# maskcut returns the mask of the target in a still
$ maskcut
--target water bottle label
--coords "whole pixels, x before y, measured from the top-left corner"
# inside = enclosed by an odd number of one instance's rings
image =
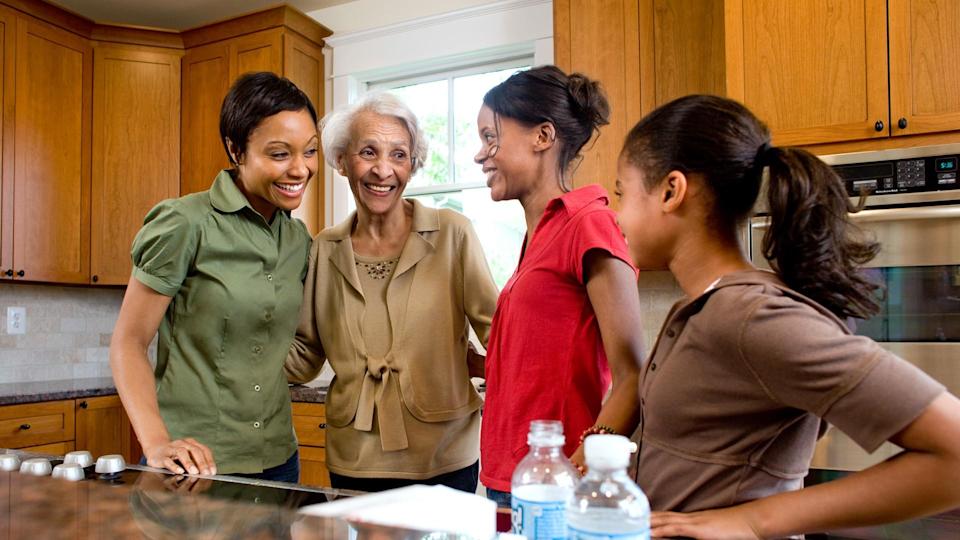
[[[515,494],[512,498],[512,533],[525,535],[530,540],[563,540],[567,539],[566,516],[566,501],[545,501],[537,502],[520,499]]]
[[[620,533],[607,533],[583,530],[568,525],[569,536],[567,537],[571,540],[650,540],[650,534],[649,530],[641,531],[635,531]]]

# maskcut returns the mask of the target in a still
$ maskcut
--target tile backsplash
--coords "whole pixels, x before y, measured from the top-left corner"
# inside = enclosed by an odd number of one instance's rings
[[[123,297],[123,289],[64,287],[59,286],[0,283],[0,383],[27,382],[110,376],[108,357],[110,340]],[[7,333],[7,319],[8,307],[25,307],[25,333],[12,335]]]
[[[123,296],[123,289],[64,287],[56,286],[0,283],[0,383],[27,382],[110,376],[108,354],[110,341]],[[641,272],[638,285],[643,319],[642,331],[647,352],[652,348],[659,330],[671,306],[682,296],[682,292],[669,272]],[[26,321],[25,334],[11,335],[7,333],[7,307],[25,307]],[[327,366],[314,384],[327,383],[333,374]],[[151,358],[155,353],[155,343],[151,350]]]
[[[643,318],[643,337],[648,356],[655,342],[660,329],[670,309],[684,294],[669,271],[641,271],[638,286],[640,296],[641,314]]]

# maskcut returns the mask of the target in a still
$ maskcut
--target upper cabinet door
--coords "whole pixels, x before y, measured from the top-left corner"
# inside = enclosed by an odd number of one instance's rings
[[[13,194],[14,190],[13,173],[14,154],[13,133],[14,122],[15,68],[14,56],[16,35],[15,28],[16,15],[4,8],[0,8],[0,97],[0,150],[0,280],[12,278],[6,274],[13,271]]]
[[[14,270],[24,270],[23,279],[67,283],[89,283],[90,204],[90,145],[92,66],[92,50],[88,42],[76,35],[26,17],[19,17],[17,23],[16,89],[15,105],[14,250]]]
[[[215,43],[188,50],[183,58],[182,72],[181,176],[180,181],[181,195],[207,190],[220,170],[230,166],[219,136],[219,116],[221,105],[231,83],[229,46],[223,43]]]
[[[889,0],[890,84],[892,134],[899,135],[953,130],[960,126],[960,28],[960,2],[953,0]]]
[[[180,53],[162,50],[150,51],[140,48],[117,46],[98,46],[94,53],[94,96],[91,267],[92,281],[99,284],[126,285],[131,272],[130,247],[146,213],[161,200],[175,197],[179,194],[180,143]]]
[[[582,162],[572,164],[576,171],[572,183],[577,187],[598,182],[612,194],[616,177],[616,163],[623,137],[640,118],[640,82],[639,20],[637,0],[554,0],[555,62],[566,72],[579,72],[600,81],[611,107],[610,124],[602,128],[599,138],[595,137],[584,146]]]
[[[789,145],[885,137],[889,135],[887,77],[886,0],[731,0],[726,3],[727,28],[731,33],[727,40],[727,73],[730,96],[741,100],[771,128],[776,144]],[[742,35],[742,42],[729,38]]]
[[[229,40],[229,47],[231,63],[231,82],[241,75],[250,72],[267,71],[282,75],[283,69],[283,59],[282,30],[278,28],[254,33]]]
[[[312,102],[319,115],[324,107],[324,71],[323,56],[321,48],[291,32],[284,36],[284,75],[300,88]],[[322,181],[324,159],[322,155],[318,158],[318,170],[307,186],[300,206],[293,212],[293,216],[302,220],[312,236],[318,234],[324,225],[324,193]]]

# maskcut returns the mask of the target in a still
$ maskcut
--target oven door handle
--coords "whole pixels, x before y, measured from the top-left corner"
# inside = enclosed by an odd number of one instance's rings
[[[858,223],[930,219],[943,219],[960,218],[960,205],[945,205],[943,206],[929,206],[863,210],[857,213],[850,214],[851,221]]]

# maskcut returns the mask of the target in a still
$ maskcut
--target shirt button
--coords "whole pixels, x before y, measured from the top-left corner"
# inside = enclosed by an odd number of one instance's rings
[[[261,386],[259,385],[254,385],[253,389],[257,392],[260,392],[261,390]]]
[[[255,346],[252,349],[255,354],[257,354],[261,353],[262,349],[259,345]]]
[[[268,281],[272,281],[273,279],[273,275],[269,273],[265,275]]]
[[[669,328],[666,332],[667,337],[673,338],[674,336],[675,338],[676,332],[671,328]]]
[[[656,363],[652,363],[651,366],[651,370],[654,371],[656,370],[657,366],[657,364]]]
[[[265,313],[265,319],[266,321],[270,321],[272,319],[272,315],[270,312],[266,312],[268,313]]]
[[[253,427],[259,429],[261,425],[262,424],[258,421],[256,421],[253,423]]]

